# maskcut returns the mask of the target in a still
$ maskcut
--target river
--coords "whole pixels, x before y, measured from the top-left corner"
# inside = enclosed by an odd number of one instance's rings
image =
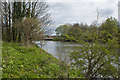
[[[78,46],[78,44],[74,42],[68,42],[54,41],[42,41],[42,43],[46,44],[41,48],[43,49],[47,52],[51,54],[57,58],[62,58],[63,60],[66,56],[70,55],[69,54],[72,50],[74,46]],[[40,43],[39,45],[40,42],[36,42],[38,45],[39,46],[41,47]]]
[[[42,41],[42,43],[46,44],[41,48],[43,49],[47,52],[51,54],[57,58],[57,59],[65,61],[66,60],[68,60],[69,63],[68,57],[70,53],[71,52],[72,52],[75,46],[80,46],[80,45],[74,42],[68,42],[54,41]],[[40,41],[37,41],[36,44],[41,47],[42,46],[38,44],[40,44]],[[116,66],[118,65],[112,64],[115,66]]]

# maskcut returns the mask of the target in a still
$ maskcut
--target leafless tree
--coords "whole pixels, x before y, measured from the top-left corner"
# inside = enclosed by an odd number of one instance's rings
[[[42,39],[43,36],[42,35],[44,31],[42,29],[41,25],[43,24],[39,19],[35,18],[23,18],[21,22],[19,21],[21,20],[16,20],[15,25],[19,32],[20,30],[21,34],[21,38],[23,43],[27,46],[29,46],[32,42],[33,41],[37,41],[35,40],[40,41],[38,40]]]

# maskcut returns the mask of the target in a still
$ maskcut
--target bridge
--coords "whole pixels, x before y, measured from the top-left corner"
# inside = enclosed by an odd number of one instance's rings
[[[46,37],[46,38],[43,39],[45,40],[53,40],[53,38]]]
[[[47,36],[43,39],[46,40],[53,40],[54,37],[57,37],[55,36]]]

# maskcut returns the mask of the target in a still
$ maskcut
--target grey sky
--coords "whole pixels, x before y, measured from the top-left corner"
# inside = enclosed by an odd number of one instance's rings
[[[62,24],[71,23],[81,23],[81,22],[89,24],[91,24],[95,19],[96,21],[97,11],[96,12],[97,9],[102,11],[100,11],[100,16],[99,20],[100,18],[99,22],[101,22],[105,20],[107,18],[111,16],[116,18],[117,20],[118,18],[118,1],[120,0],[42,0],[45,1],[48,3],[50,9],[50,13],[52,17],[53,21],[53,25],[50,28],[53,30],[57,27]],[[27,0],[30,1],[42,1],[40,0]],[[9,1],[7,0],[0,0],[3,1]],[[11,2],[15,0],[10,0]],[[19,1],[23,1],[21,0],[16,0]],[[52,27],[54,28],[51,28]]]
[[[101,22],[105,20],[107,18],[111,16],[116,18],[117,20],[118,18],[117,19],[118,15],[118,1],[120,0],[46,0],[50,8],[50,12],[53,19],[53,23],[54,21],[52,28],[53,26],[53,30],[57,27],[62,24],[71,23],[81,23],[81,22],[85,23],[90,24],[95,20],[96,20],[97,14],[97,10],[101,10],[100,13],[99,22]],[[54,31],[53,33],[55,33]]]
[[[53,33],[55,33],[55,31],[53,30],[57,29],[55,28],[62,24],[71,23],[82,23],[80,22],[86,23],[90,25],[95,19],[96,21],[97,14],[97,10],[101,10],[100,13],[99,22],[103,22],[106,19],[111,16],[116,18],[117,20],[118,18],[118,1],[120,0],[42,0],[45,1],[48,3],[50,9],[49,11],[52,17],[53,21],[53,25],[48,28],[52,29]],[[27,0],[30,1],[42,1],[40,0]],[[3,1],[9,1],[7,0],[0,0]],[[11,2],[15,0],[10,0]],[[16,0],[19,1],[23,1],[21,0]]]

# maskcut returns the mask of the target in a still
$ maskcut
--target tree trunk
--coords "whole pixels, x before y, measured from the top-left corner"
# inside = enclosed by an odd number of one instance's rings
[[[9,8],[8,6],[9,10],[9,33],[8,31],[9,35],[9,41],[11,41],[11,7],[10,9],[11,4],[10,6],[11,3],[9,3]]]

